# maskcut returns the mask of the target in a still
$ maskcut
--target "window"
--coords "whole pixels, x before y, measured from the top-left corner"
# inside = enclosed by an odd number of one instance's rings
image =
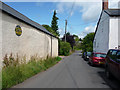
[[[117,51],[115,49],[112,53],[113,56],[117,54]]]
[[[107,54],[109,56],[113,55],[112,54],[112,50],[109,50]]]
[[[91,52],[87,52],[87,56],[91,56]]]
[[[120,51],[118,51],[117,55],[117,59],[120,59]]]
[[[105,58],[106,56],[106,54],[95,54],[95,57],[101,57]]]
[[[118,50],[113,50],[112,53],[111,57],[115,62],[117,55],[116,57],[117,51]]]

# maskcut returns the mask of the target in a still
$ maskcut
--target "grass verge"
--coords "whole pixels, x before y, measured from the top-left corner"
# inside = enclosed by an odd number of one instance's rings
[[[50,67],[54,65],[60,61],[61,59],[60,57],[57,57],[53,58],[49,58],[45,60],[37,60],[37,61],[34,59],[30,61],[30,62],[26,64],[22,64],[14,65],[13,64],[3,68],[2,71],[2,86],[3,90],[5,88],[9,88],[13,86],[14,85],[18,84],[22,82],[28,78],[29,78],[42,71],[44,71],[48,69]]]

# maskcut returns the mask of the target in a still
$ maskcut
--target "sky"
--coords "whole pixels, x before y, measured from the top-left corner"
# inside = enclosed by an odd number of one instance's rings
[[[58,23],[59,30],[60,36],[61,38],[64,34],[65,28],[65,22],[66,18],[68,20],[67,31],[68,32],[72,33],[70,34],[75,34],[79,36],[80,38],[84,38],[88,33],[93,32],[95,31],[98,20],[100,16],[100,14],[102,10],[102,2],[103,1],[99,0],[99,2],[91,2],[88,0],[84,0],[86,1],[82,2],[75,0],[69,0],[69,2],[64,2],[64,0],[52,2],[52,1],[45,2],[37,1],[34,0],[34,2],[25,1],[13,2],[8,2],[10,1],[5,2],[5,3],[21,13],[29,18],[34,21],[42,25],[45,24],[52,26],[51,25],[52,18],[53,14],[53,11],[56,10],[57,12],[57,17],[59,18]],[[120,0],[109,0],[109,8],[118,8],[118,1],[120,1]]]

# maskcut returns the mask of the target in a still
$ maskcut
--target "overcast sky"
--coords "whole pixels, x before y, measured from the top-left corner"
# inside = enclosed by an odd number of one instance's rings
[[[30,2],[29,0],[23,0],[25,1],[19,0],[17,1],[19,2],[8,2],[11,0],[7,0],[5,3],[18,11],[29,18],[38,23],[42,25],[42,24],[46,24],[51,25],[51,22],[53,14],[53,10],[57,10],[57,17],[59,18],[58,23],[59,27],[59,31],[62,37],[64,33],[65,23],[65,19],[68,19],[68,23],[67,32],[68,30],[71,34],[75,34],[82,38],[88,33],[96,31],[95,30],[95,28],[97,23],[100,16],[100,15],[102,8],[102,4],[101,0],[97,0],[97,2],[94,1],[96,0],[69,0],[69,2],[68,2],[64,0],[59,0],[59,3],[58,0],[54,0],[54,2],[50,2],[50,0],[49,0],[42,2],[42,0],[34,0],[34,2]],[[120,0],[109,0],[109,8],[118,8],[118,1],[120,1]]]

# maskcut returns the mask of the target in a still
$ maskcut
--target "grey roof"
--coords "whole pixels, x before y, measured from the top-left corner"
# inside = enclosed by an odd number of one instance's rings
[[[105,10],[106,13],[111,16],[120,16],[120,9],[109,9]]]
[[[48,31],[41,25],[33,21],[27,17],[17,11],[9,6],[2,2],[0,2],[0,9],[5,12],[11,15],[20,20],[21,20],[26,23],[34,27],[43,32],[55,37],[54,35],[53,35]],[[2,8],[1,6],[2,4]]]

